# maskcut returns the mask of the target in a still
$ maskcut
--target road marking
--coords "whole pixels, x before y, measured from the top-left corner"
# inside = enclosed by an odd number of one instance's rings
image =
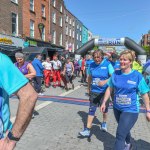
[[[50,104],[54,102],[51,101],[48,101],[44,102],[36,106],[35,107],[35,111],[37,111],[49,105]],[[74,88],[74,90],[71,90],[66,92],[59,95],[57,96],[65,96],[75,91],[81,87],[80,85]],[[17,116],[13,117],[10,119],[13,124],[14,122],[16,118],[16,117]]]

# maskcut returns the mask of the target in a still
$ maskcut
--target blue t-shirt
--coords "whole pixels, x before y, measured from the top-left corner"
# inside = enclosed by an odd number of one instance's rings
[[[36,72],[36,76],[39,77],[43,77],[43,73],[44,67],[42,65],[41,61],[39,59],[35,58],[32,62],[32,64]]]
[[[132,70],[130,73],[126,74],[121,72],[123,71],[119,70],[116,70],[112,75],[109,81],[108,80],[108,85],[113,88],[114,88],[114,105],[113,105],[115,108],[124,112],[131,112],[135,113],[139,112],[139,100],[138,93],[143,94],[149,92],[149,89],[142,75],[142,74],[135,70]]]
[[[100,64],[96,64],[95,62],[91,63],[90,68],[90,76],[92,77],[91,90],[92,92],[99,93],[105,93],[106,88],[108,87],[106,83],[104,86],[98,86],[98,82],[101,80],[105,80],[109,78],[110,76],[114,71],[114,70],[111,64],[108,60],[104,59]]]
[[[0,54],[0,138],[2,138],[4,133],[8,130],[12,128],[12,125],[10,121],[10,117],[9,102],[9,96],[18,90],[28,82],[27,78],[20,72],[18,68],[14,66],[14,65],[9,58],[5,55],[1,53]]]
[[[90,73],[90,64],[94,62],[94,60],[92,59],[88,59],[90,60],[86,60],[86,65],[85,63],[86,70],[86,74],[89,75]]]
[[[120,68],[120,61],[115,61],[117,62],[111,62],[112,66],[113,66],[114,70],[119,70]]]

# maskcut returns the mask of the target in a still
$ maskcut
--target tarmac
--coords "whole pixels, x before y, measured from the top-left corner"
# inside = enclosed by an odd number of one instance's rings
[[[100,124],[102,120],[102,114],[97,110],[96,114],[91,131],[91,138],[81,138],[78,133],[82,130],[86,124],[87,119],[88,105],[88,96],[85,94],[86,90],[86,86],[77,81],[79,81],[78,77],[75,81],[75,89],[67,92],[65,90],[58,87],[56,89],[52,87],[49,88],[44,92],[45,96],[40,96],[35,108],[36,112],[35,113],[35,118],[32,119],[27,129],[19,142],[17,143],[16,150],[112,150],[115,140],[115,136],[116,132],[117,124],[114,117],[112,109],[109,109],[108,119],[107,123],[108,127],[108,132],[104,132],[100,130]],[[144,113],[140,113],[138,120],[131,132],[132,136],[132,143],[134,147],[134,150],[150,150],[150,122],[147,122]],[[11,98],[10,103],[11,116],[11,120],[14,122],[18,104],[18,100],[15,98]]]

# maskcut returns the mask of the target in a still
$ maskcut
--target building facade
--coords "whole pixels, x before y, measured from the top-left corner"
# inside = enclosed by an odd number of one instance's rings
[[[84,45],[87,41],[88,43],[88,30],[83,24],[82,27],[82,45]]]
[[[65,19],[65,23],[64,28],[65,28],[64,32],[65,44],[65,49],[71,51],[69,52],[74,52],[75,48],[75,17],[69,10],[65,9],[65,14],[64,12]]]
[[[142,46],[150,46],[150,34],[145,34],[142,36],[141,45]]]
[[[75,50],[79,49],[82,45],[82,27],[83,25],[81,21],[76,18],[75,29]]]
[[[57,45],[62,46],[64,47],[65,45],[65,41],[63,36],[64,30],[64,1],[62,0],[50,0],[50,25],[51,41],[52,43]]]

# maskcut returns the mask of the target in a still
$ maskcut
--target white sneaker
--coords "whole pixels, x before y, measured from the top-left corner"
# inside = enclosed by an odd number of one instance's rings
[[[45,94],[41,93],[38,93],[38,96],[43,96]]]

